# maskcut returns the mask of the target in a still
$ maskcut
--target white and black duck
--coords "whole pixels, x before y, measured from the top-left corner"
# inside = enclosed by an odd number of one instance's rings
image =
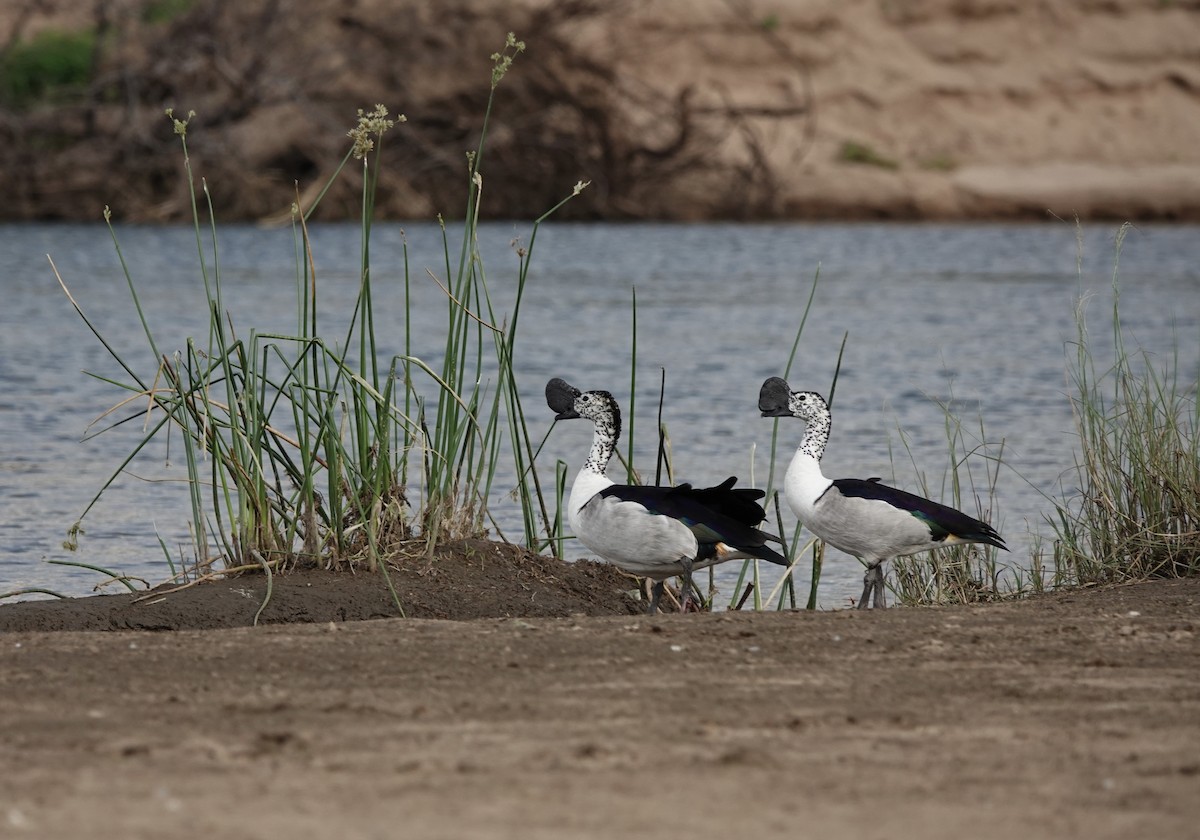
[[[764,417],[797,417],[807,422],[806,433],[788,468],[784,481],[785,496],[792,510],[809,531],[828,544],[860,559],[867,566],[858,609],[865,609],[871,599],[875,607],[885,607],[883,563],[889,559],[956,544],[981,543],[1007,550],[1002,538],[990,525],[947,506],[883,484],[877,479],[829,479],[821,472],[820,461],[830,437],[831,415],[826,399],[813,391],[791,391],[786,380],[774,376],[763,383],[759,397],[759,409]]]
[[[591,551],[625,571],[655,580],[649,612],[656,612],[666,578],[683,575],[685,597],[691,590],[691,571],[730,560],[754,557],[786,566],[788,561],[766,543],[775,538],[756,528],[766,515],[758,501],[764,494],[762,490],[734,489],[735,476],[715,487],[696,489],[687,484],[671,487],[616,484],[604,474],[621,432],[621,414],[617,402],[608,391],[581,391],[557,377],[546,385],[546,401],[558,420],[585,418],[594,422],[594,436],[589,455],[573,482],[568,503],[568,522],[575,536]]]

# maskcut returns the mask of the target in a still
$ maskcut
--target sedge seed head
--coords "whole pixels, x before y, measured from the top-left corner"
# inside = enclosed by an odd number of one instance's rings
[[[491,59],[494,64],[492,71],[492,79],[491,85],[494,90],[511,67],[513,61],[516,55],[524,51],[526,46],[523,41],[517,40],[513,32],[508,32],[506,38],[505,46],[502,50],[491,55]]]
[[[189,110],[186,118],[180,119],[175,117],[173,108],[169,107],[165,109],[166,116],[173,121],[174,133],[182,137],[186,137],[188,125],[191,119],[196,115],[194,110]]]
[[[377,104],[374,110],[368,112],[359,108],[357,112],[357,125],[346,134],[353,139],[353,154],[356,159],[362,159],[375,148],[375,140],[380,137],[399,122],[405,122],[407,118],[402,114],[393,119],[389,117],[388,109],[383,104]]]

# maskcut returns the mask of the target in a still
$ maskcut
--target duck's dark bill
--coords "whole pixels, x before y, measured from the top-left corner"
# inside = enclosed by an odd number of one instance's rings
[[[574,401],[582,393],[561,378],[553,378],[547,383],[545,391],[546,399],[549,408],[558,414],[556,419],[571,419],[579,417],[574,408]]]
[[[790,389],[787,382],[779,377],[771,377],[766,380],[761,387],[758,402],[758,406],[763,416],[790,416],[791,412],[788,406],[790,394]]]

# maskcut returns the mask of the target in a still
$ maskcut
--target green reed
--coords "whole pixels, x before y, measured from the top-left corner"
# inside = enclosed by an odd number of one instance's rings
[[[1075,488],[1065,489],[1047,519],[1054,534],[1053,559],[1056,578],[1072,584],[1102,583],[1196,574],[1200,569],[1200,434],[1200,358],[1180,359],[1177,339],[1170,354],[1162,358],[1128,345],[1120,311],[1119,263],[1122,243],[1130,227],[1125,224],[1117,235],[1112,282],[1113,300],[1105,342],[1094,339],[1086,321],[1086,296],[1081,296],[1076,311],[1074,354],[1068,365],[1068,378],[1074,390],[1071,401],[1079,444],[1072,472]]]
[[[180,141],[190,193],[198,269],[208,309],[207,335],[167,354],[146,315],[107,210],[105,215],[153,364],[148,369],[122,356],[92,323],[60,277],[70,302],[128,378],[102,378],[129,394],[113,411],[134,410],[100,431],[139,419],[145,432],[72,526],[68,541],[73,547],[87,513],[152,439],[177,437],[186,463],[194,557],[189,567],[172,574],[181,580],[216,571],[259,569],[269,574],[299,564],[332,567],[360,564],[387,575],[385,558],[399,551],[432,553],[440,541],[483,535],[488,500],[502,453],[514,459],[526,546],[535,547],[555,534],[537,476],[513,367],[516,330],[538,229],[542,222],[587,185],[582,183],[534,223],[528,245],[521,250],[516,294],[506,317],[489,290],[477,237],[483,154],[497,86],[524,45],[510,34],[503,49],[493,56],[492,87],[477,147],[468,157],[467,209],[460,246],[452,248],[444,224],[440,276],[429,272],[446,294],[446,336],[439,370],[418,355],[408,297],[412,279],[407,242],[404,246],[404,353],[381,360],[375,333],[392,315],[376,310],[371,249],[375,200],[385,136],[403,117],[390,118],[384,106],[360,113],[349,150],[310,208],[293,207],[296,305],[296,331],[286,334],[237,329],[224,301],[218,231],[207,183],[197,192],[187,147],[187,121],[168,112]],[[361,161],[362,179],[358,289],[347,324],[326,324],[308,220],[332,184],[356,161]]]
[[[893,589],[900,603],[909,605],[967,603],[1008,597],[1020,591],[1022,574],[1001,564],[998,549],[990,545],[965,544],[897,558],[892,561]],[[947,401],[933,400],[943,413],[946,460],[936,487],[917,464],[908,435],[901,428],[898,432],[906,457],[917,474],[920,494],[966,512],[1001,529],[997,523],[998,501],[996,491],[999,474],[1004,463],[1004,442],[988,443],[982,416],[974,433],[967,433],[961,418],[953,411],[953,391]]]

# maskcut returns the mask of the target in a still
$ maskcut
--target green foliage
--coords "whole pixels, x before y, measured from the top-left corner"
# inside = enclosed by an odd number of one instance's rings
[[[140,14],[141,20],[146,23],[153,24],[169,22],[190,10],[194,4],[192,0],[151,0],[142,7]]]
[[[90,83],[96,34],[90,30],[67,32],[45,30],[29,41],[18,41],[6,50],[0,58],[0,100],[12,107],[22,109],[45,100],[60,100],[82,91]]]
[[[864,165],[868,165],[891,170],[899,169],[899,165],[895,160],[884,157],[869,146],[852,141],[845,141],[840,148],[839,157],[843,162]]]
[[[957,160],[948,154],[941,154],[922,159],[918,165],[923,169],[928,171],[951,172],[957,169],[959,165]]]
[[[1062,494],[1049,521],[1055,533],[1054,560],[1059,576],[1072,584],[1103,583],[1200,573],[1200,433],[1200,359],[1179,360],[1178,351],[1164,359],[1127,346],[1121,320],[1118,275],[1120,247],[1128,225],[1119,233],[1113,279],[1113,302],[1106,348],[1092,337],[1085,318],[1085,298],[1076,310],[1077,335],[1074,358],[1067,370],[1075,391],[1071,399],[1079,445],[1074,471],[1076,490]],[[1097,361],[1111,351],[1114,361],[1110,366]],[[1180,371],[1194,371],[1189,378]]]

